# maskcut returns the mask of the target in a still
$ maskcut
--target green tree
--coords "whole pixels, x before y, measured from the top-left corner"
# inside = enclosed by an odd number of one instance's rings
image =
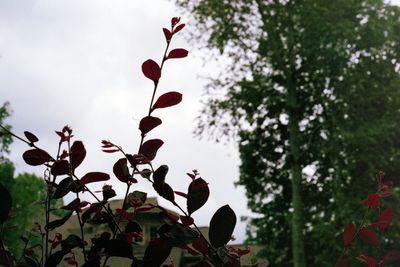
[[[398,89],[400,63],[399,54],[400,10],[379,0],[346,0],[328,1],[310,0],[264,1],[256,0],[206,1],[178,0],[179,5],[190,11],[199,30],[193,40],[206,39],[208,48],[216,48],[230,59],[230,64],[210,83],[206,92],[209,97],[200,116],[198,132],[213,134],[218,139],[227,134],[232,134],[238,137],[241,162],[239,184],[245,186],[250,210],[260,215],[249,222],[249,240],[265,246],[264,255],[276,266],[331,266],[339,254],[341,247],[340,235],[344,223],[361,216],[362,210],[359,203],[373,188],[373,181],[369,179],[380,169],[387,171],[389,176],[398,173],[400,160],[398,136],[400,132],[399,121],[400,93]]]
[[[9,146],[12,142],[12,137],[8,135],[4,134],[0,131],[0,164],[5,158],[5,154],[9,153]],[[11,111],[9,102],[5,102],[0,108],[0,125],[5,125],[3,126],[10,130],[11,126],[7,124],[5,124],[5,120],[11,115]]]

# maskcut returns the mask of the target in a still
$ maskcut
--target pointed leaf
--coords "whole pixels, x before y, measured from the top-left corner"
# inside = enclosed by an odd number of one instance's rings
[[[167,174],[169,169],[167,165],[161,165],[153,174],[154,187],[157,191],[157,188],[161,188],[165,181],[165,178]]]
[[[373,247],[377,247],[379,244],[379,238],[377,235],[377,234],[366,228],[362,228],[359,235],[360,235],[360,239],[367,243]]]
[[[25,137],[29,140],[30,143],[34,143],[40,140],[35,136],[35,135],[28,131],[25,131],[24,133]]]
[[[161,124],[162,122],[160,118],[149,116],[145,116],[147,117],[142,118],[141,122],[140,120],[139,128],[143,135],[147,133],[153,129]]]
[[[49,256],[44,266],[45,267],[54,267],[58,266],[60,262],[61,262],[63,258],[68,252],[62,250],[54,253]]]
[[[194,230],[179,223],[176,223],[171,225],[167,224],[162,225],[158,230],[158,234],[159,234],[161,240],[170,245],[180,247],[180,246],[189,244],[199,237],[199,234]]]
[[[11,195],[7,189],[0,183],[0,224],[2,223],[7,219],[12,206],[12,199]]]
[[[206,182],[201,178],[200,178],[193,180],[190,184],[188,189],[187,208],[189,215],[190,215],[194,212],[202,207],[207,201],[210,193],[207,182]]]
[[[183,225],[185,226],[189,226],[193,224],[194,222],[193,218],[189,216],[180,216],[180,219]]]
[[[79,210],[81,206],[80,204],[80,200],[79,198],[75,198],[75,199],[65,206],[62,207],[62,209],[73,211],[77,211]]]
[[[143,63],[142,66],[142,71],[145,76],[153,81],[157,83],[161,76],[161,70],[158,64],[154,61],[150,59],[149,59]]]
[[[192,246],[198,251],[202,253],[203,255],[207,255],[209,251],[209,248],[206,240],[201,236],[192,242]]]
[[[172,188],[169,184],[165,183],[160,187],[155,187],[155,184],[153,184],[154,189],[156,190],[159,195],[167,200],[168,200],[173,203],[174,203],[174,192]]]
[[[343,237],[343,245],[345,248],[349,247],[353,239],[353,238],[355,231],[356,226],[353,224],[346,224],[344,228]]]
[[[125,158],[121,158],[114,164],[113,168],[113,172],[118,179],[122,182],[126,183],[129,181],[130,175],[129,170],[127,164],[127,159]]]
[[[166,40],[168,44],[171,40],[172,36],[172,34],[168,29],[164,28],[163,27],[163,32]]]
[[[50,155],[45,151],[40,149],[30,149],[32,150],[28,150],[23,153],[23,158],[26,163],[30,165],[35,166],[41,165],[45,163],[50,161],[52,159]]]
[[[368,207],[369,208],[375,208],[379,207],[380,203],[380,195],[376,193],[374,194],[370,194],[367,199],[363,202],[364,206]]]
[[[130,244],[126,240],[118,239],[112,239],[107,242],[106,248],[105,246],[105,251],[108,256],[112,256],[129,258],[133,258],[132,248]]]
[[[378,221],[378,228],[382,231],[386,230],[386,229],[389,225],[393,219],[394,215],[394,209],[392,208],[386,208],[380,215]]]
[[[140,149],[139,153],[143,155],[148,159],[146,160],[152,161],[155,157],[158,150],[163,144],[164,143],[162,140],[158,139],[152,139],[145,142]]]
[[[66,160],[59,160],[55,162],[54,162],[51,168],[51,174],[55,176],[65,175],[69,174],[69,162]]]
[[[368,267],[375,267],[377,266],[377,262],[376,259],[370,256],[360,255],[361,256],[357,257],[358,260],[363,262],[367,263]]]
[[[167,57],[167,59],[176,58],[183,58],[187,56],[188,55],[188,51],[187,50],[180,48],[176,48],[178,49],[174,49],[170,51]]]
[[[159,108],[164,108],[172,106],[179,104],[182,100],[182,94],[178,92],[169,92],[162,95],[158,98],[156,102],[153,106],[152,110]]]
[[[71,166],[73,170],[80,165],[83,161],[86,155],[86,150],[82,141],[75,141],[71,147]]]
[[[89,183],[101,181],[105,181],[110,179],[110,177],[107,173],[99,172],[90,172],[86,174],[80,179],[80,180],[83,185],[84,183],[84,185]]]
[[[143,259],[144,263],[143,267],[161,266],[163,262],[167,259],[171,252],[172,247],[164,242],[162,241],[158,238],[151,241],[150,242],[147,247]]]
[[[61,244],[62,250],[67,251],[69,251],[74,248],[79,247],[83,247],[83,243],[84,244],[81,238],[76,235],[72,234],[70,234],[67,238],[61,241]]]
[[[225,205],[218,209],[212,218],[210,222],[209,233],[209,238],[210,242],[213,246],[217,248],[226,245],[230,240],[237,221],[236,216],[233,210],[228,206],[230,205]]]
[[[63,225],[71,216],[72,214],[72,212],[68,213],[67,215],[60,219],[52,221],[53,222],[49,222],[46,226],[46,229],[51,230],[52,230]]]
[[[181,24],[179,25],[175,28],[173,32],[174,34],[178,32],[184,28],[185,26],[185,24]]]
[[[58,199],[63,197],[68,193],[71,191],[71,186],[74,182],[72,178],[70,177],[68,177],[60,181],[60,183],[56,186],[56,190],[53,196],[54,199]]]

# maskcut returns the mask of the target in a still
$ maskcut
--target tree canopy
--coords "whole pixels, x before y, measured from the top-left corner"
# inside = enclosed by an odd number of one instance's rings
[[[282,1],[237,0],[227,1],[207,0],[203,1],[177,0],[178,4],[189,11],[199,31],[193,38],[204,40],[209,48],[216,48],[230,58],[231,62],[218,78],[211,81],[206,91],[208,98],[199,119],[199,134],[213,134],[217,139],[228,133],[237,137],[241,159],[239,185],[245,185],[249,208],[258,215],[249,221],[249,241],[265,245],[264,254],[274,266],[332,266],[341,250],[340,236],[344,223],[361,216],[362,210],[357,205],[372,187],[375,173],[379,170],[387,171],[387,177],[398,177],[400,158],[399,150],[400,92],[400,54],[400,9],[379,0],[297,1],[292,0]]]

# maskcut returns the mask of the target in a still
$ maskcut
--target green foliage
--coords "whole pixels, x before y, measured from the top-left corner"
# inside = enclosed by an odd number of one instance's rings
[[[4,160],[4,154],[9,153],[9,146],[12,142],[12,137],[9,135],[3,134],[0,130],[0,161]],[[7,129],[11,130],[11,126],[4,123],[5,120],[11,115],[11,111],[10,106],[8,102],[6,102],[1,106],[0,107],[0,125],[4,125]]]
[[[340,252],[340,236],[342,227],[349,218],[362,217],[363,208],[353,204],[361,201],[374,184],[371,175],[379,170],[384,170],[389,178],[397,178],[400,170],[399,135],[400,80],[399,73],[400,60],[399,49],[400,12],[398,7],[390,6],[379,0],[359,1],[319,1],[315,0],[299,1],[268,1],[248,0],[218,1],[212,0],[202,1],[178,0],[179,4],[193,14],[199,30],[195,40],[206,39],[208,46],[217,48],[231,58],[232,62],[217,80],[212,80],[206,92],[209,98],[199,119],[199,133],[213,133],[217,140],[228,134],[238,137],[241,161],[239,185],[245,186],[250,209],[259,215],[249,221],[249,240],[265,246],[264,254],[274,266],[293,266],[292,250],[293,194],[298,190],[301,194],[303,209],[302,219],[307,266],[332,266]],[[291,178],[297,173],[295,168],[302,170],[301,189]],[[386,244],[390,244],[400,237],[394,233]]]

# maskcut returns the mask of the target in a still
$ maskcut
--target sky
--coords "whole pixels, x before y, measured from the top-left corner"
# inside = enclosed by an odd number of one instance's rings
[[[86,159],[77,170],[78,176],[91,171],[108,172],[112,177],[106,184],[111,184],[121,199],[125,192],[125,185],[120,183],[112,173],[112,166],[122,155],[101,153],[100,140],[107,139],[120,145],[129,153],[136,153],[140,140],[138,125],[141,118],[146,115],[152,92],[152,82],[144,77],[141,71],[141,63],[150,58],[159,62],[166,45],[161,27],[169,27],[171,17],[180,15],[172,3],[164,0],[140,1],[121,0],[117,1],[95,0],[60,0],[12,1],[0,0],[0,103],[10,101],[13,112],[12,116],[7,122],[12,125],[14,133],[21,136],[26,129],[38,136],[40,140],[37,145],[54,155],[57,149],[58,137],[53,131],[61,130],[64,125],[69,125],[74,129],[75,140],[83,140],[87,151]],[[172,43],[172,48],[184,47],[190,52],[188,58],[166,61],[159,87],[159,94],[169,91],[180,91],[183,95],[183,100],[178,106],[161,110],[156,115],[162,119],[163,124],[148,134],[148,138],[161,138],[165,143],[152,164],[156,167],[163,164],[170,166],[167,181],[175,190],[186,192],[191,179],[184,174],[196,168],[209,184],[211,195],[205,206],[192,215],[199,226],[207,226],[212,215],[219,207],[229,203],[239,219],[235,230],[236,244],[245,239],[245,223],[240,222],[240,217],[251,215],[246,206],[245,190],[233,185],[238,179],[239,158],[235,144],[217,144],[210,140],[199,140],[192,133],[196,125],[195,118],[199,113],[205,80],[198,77],[206,77],[220,66],[214,62],[203,62],[204,51],[192,50],[182,36],[177,36]],[[43,176],[44,168],[26,165],[22,158],[23,152],[30,148],[16,139],[11,147],[10,159],[15,163],[17,173],[28,172]],[[148,192],[150,196],[157,196],[150,184],[143,179],[131,189]],[[194,27],[182,16],[182,22],[186,23],[185,31],[194,31]],[[104,183],[98,183],[89,187],[93,190],[99,190]],[[172,208],[169,203],[159,198],[159,203],[168,208]],[[75,197],[71,193],[63,200],[67,203]],[[185,200],[177,195],[178,202],[185,208]],[[82,198],[92,200],[87,192]]]

